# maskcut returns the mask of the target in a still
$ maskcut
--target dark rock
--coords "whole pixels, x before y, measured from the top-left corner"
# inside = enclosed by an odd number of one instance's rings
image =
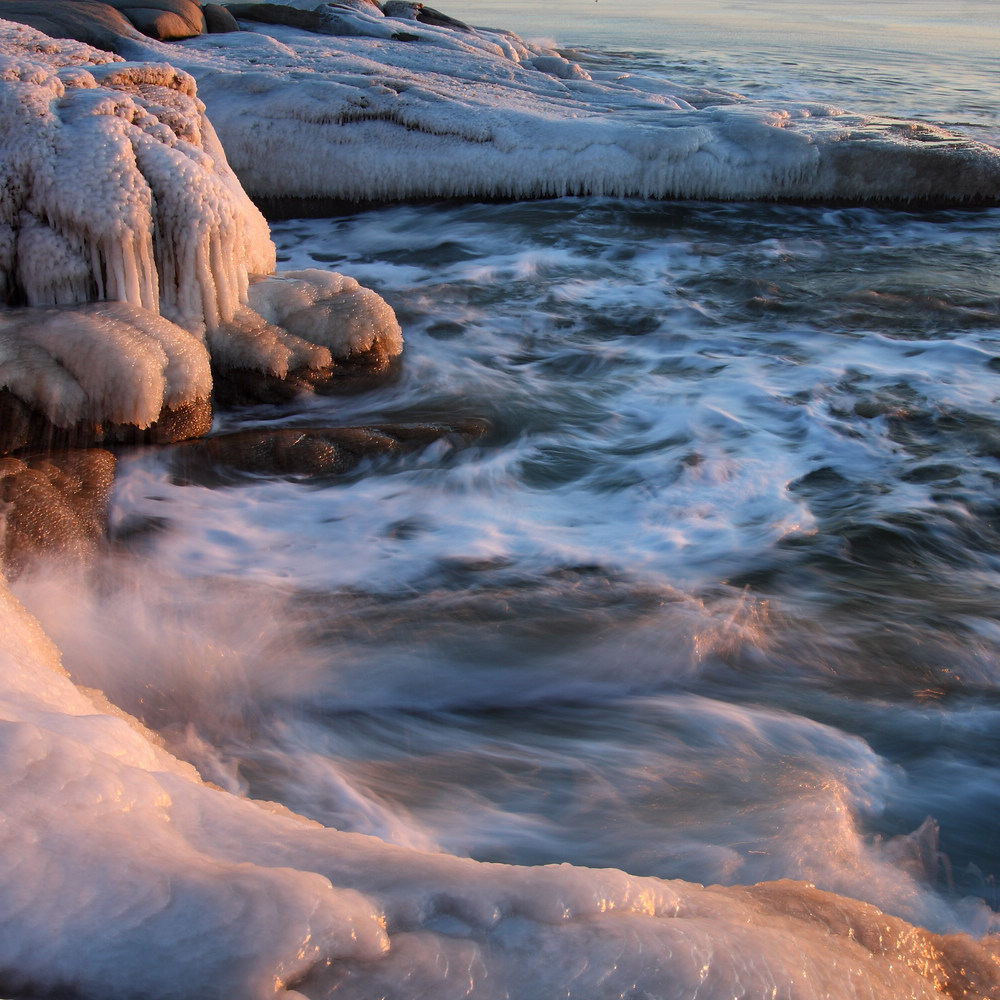
[[[207,31],[211,33],[222,33],[240,30],[239,25],[234,16],[222,4],[206,3],[203,8]]]
[[[87,448],[99,445],[152,443],[165,444],[202,436],[212,428],[212,403],[208,400],[199,400],[172,408],[164,407],[157,421],[151,427],[143,429],[127,424],[81,422],[68,427],[57,426],[6,388],[0,388],[0,455],[26,450]]]
[[[144,35],[163,41],[170,41],[197,36],[206,30],[206,19],[198,0],[57,0],[0,0],[0,18],[29,25],[54,38],[71,38],[108,51],[116,51],[122,38],[138,38]]]
[[[95,552],[106,535],[108,512],[117,459],[108,451],[94,449],[49,453],[18,458],[8,456],[0,459],[0,503],[3,507],[5,527],[0,548],[0,558],[9,577],[17,576],[36,555],[75,560],[87,559]]]
[[[176,448],[172,465],[175,478],[180,483],[213,486],[237,483],[253,476],[323,479],[342,475],[349,472],[365,459],[414,451],[444,438],[456,446],[468,444],[484,435],[489,430],[485,422],[469,420],[451,424],[428,423],[384,424],[368,427],[324,428],[264,428],[243,430],[185,443]]]
[[[418,2],[414,3],[407,0],[388,0],[382,7],[385,16],[403,19],[415,20],[428,25],[446,27],[469,32],[473,30],[470,26],[435,9]]]
[[[374,389],[391,383],[403,369],[400,358],[386,358],[374,353],[356,355],[336,361],[332,366],[320,369],[300,369],[282,377],[247,369],[213,367],[213,402],[220,408],[227,409],[259,404],[281,404],[289,402],[305,392],[314,392],[321,395],[352,395]]]
[[[141,35],[128,18],[112,4],[90,0],[0,0],[0,18],[28,25],[54,38],[71,38],[107,51],[114,51],[121,38],[139,39]]]
[[[240,3],[226,5],[226,9],[234,18],[265,23],[282,24],[316,33],[325,33],[326,20],[322,14],[312,10],[305,10],[281,4],[269,3]]]

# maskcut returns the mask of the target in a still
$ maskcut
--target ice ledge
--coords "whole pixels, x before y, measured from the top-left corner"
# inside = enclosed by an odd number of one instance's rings
[[[961,204],[1000,202],[1000,149],[931,125],[858,115],[817,103],[751,100],[738,93],[683,85],[660,77],[592,70],[504,31],[428,23],[359,1],[321,5],[311,12],[274,4],[256,5],[255,20],[242,20],[243,32],[193,38],[171,47],[148,41],[127,44],[127,50],[154,60],[166,57],[192,74],[244,189],[266,204],[327,204],[449,198],[515,199],[575,195],[652,198]],[[289,159],[288,149],[308,150],[308,155]],[[261,23],[268,16],[286,23]]]

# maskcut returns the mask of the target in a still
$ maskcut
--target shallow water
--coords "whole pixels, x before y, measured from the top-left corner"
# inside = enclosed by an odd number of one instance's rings
[[[206,626],[236,648],[244,693],[223,673],[218,691],[145,710],[214,781],[286,804],[327,824],[488,860],[527,863],[565,861],[709,883],[793,877],[864,899],[933,928],[983,931],[996,925],[998,679],[996,483],[1000,468],[1000,433],[995,404],[1000,368],[996,210],[928,213],[740,205],[627,203],[587,199],[525,204],[394,207],[336,219],[290,221],[273,227],[283,267],[333,266],[376,288],[395,306],[408,338],[402,367],[384,387],[358,396],[316,396],[288,408],[258,407],[224,417],[224,426],[351,425],[476,418],[489,424],[484,439],[445,439],[411,454],[375,459],[342,478],[245,479],[223,490],[190,484],[163,453],[135,457],[121,471],[114,519],[124,528],[146,517],[166,520],[141,553],[167,580],[146,604],[211,600]],[[216,703],[236,697],[257,721],[235,725]],[[245,617],[269,624],[241,637]],[[243,582],[215,593],[219,578]]]

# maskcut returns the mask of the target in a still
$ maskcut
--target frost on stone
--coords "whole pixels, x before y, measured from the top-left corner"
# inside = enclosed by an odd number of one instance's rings
[[[294,200],[375,202],[418,198],[531,198],[574,195],[656,198],[975,202],[1000,202],[1000,150],[957,133],[882,116],[855,114],[831,104],[777,97],[754,99],[730,90],[685,84],[654,71],[623,72],[592,57],[586,65],[506,31],[454,25],[422,4],[402,3],[334,5],[293,0],[311,12],[273,4],[239,5],[257,11],[248,31],[186,41],[175,58],[198,79],[199,90],[240,180],[254,197],[294,205]],[[150,58],[160,50],[141,42],[136,48]],[[288,149],[309,150],[309,156],[288,157]]]
[[[224,370],[249,370],[283,378],[294,372],[329,370],[337,361],[360,361],[379,370],[402,351],[402,335],[394,311],[382,298],[353,279],[335,272],[308,269],[268,275],[252,276],[248,292],[248,306],[239,308],[229,321],[208,333],[208,344],[215,364]]]
[[[273,269],[274,251],[266,224],[232,174],[197,96],[193,77],[164,64],[130,64],[105,58],[66,67],[27,44],[24,29],[0,34],[0,127],[0,166],[5,184],[0,209],[0,262],[3,266],[3,292],[8,302],[33,306],[66,305],[89,300],[119,300],[160,313],[196,334],[231,317],[245,298],[248,272]]]
[[[193,409],[208,409],[212,386],[208,351],[197,338],[163,317],[142,308],[119,302],[102,302],[69,307],[21,308],[0,311],[0,388],[22,406],[21,411],[36,414],[57,431],[70,431],[83,423],[100,429],[105,423],[148,429],[168,411],[191,413]],[[0,435],[0,451],[22,446],[9,413],[5,435]],[[195,420],[197,433],[207,429],[204,414]]]

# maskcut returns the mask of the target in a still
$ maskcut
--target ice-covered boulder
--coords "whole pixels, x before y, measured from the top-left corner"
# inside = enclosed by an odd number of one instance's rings
[[[206,433],[211,425],[211,375],[208,351],[200,340],[168,320],[148,310],[121,302],[99,302],[70,307],[0,309],[0,454],[29,446],[58,446],[132,440],[140,433],[153,440],[177,440]]]
[[[294,330],[280,329],[284,316],[261,316],[250,304],[250,285],[275,269],[275,251],[266,221],[244,192],[228,164],[189,74],[164,63],[133,63],[75,41],[52,39],[27,26],[0,21],[0,301],[0,405],[8,412],[0,450],[67,439],[118,440],[122,425],[144,430],[156,424],[160,437],[190,436],[207,430],[212,385],[208,350],[217,369],[244,368],[281,378],[297,368],[328,370],[336,358],[365,351],[387,357],[402,348],[394,313],[379,297],[338,274],[314,279],[287,317]]]

